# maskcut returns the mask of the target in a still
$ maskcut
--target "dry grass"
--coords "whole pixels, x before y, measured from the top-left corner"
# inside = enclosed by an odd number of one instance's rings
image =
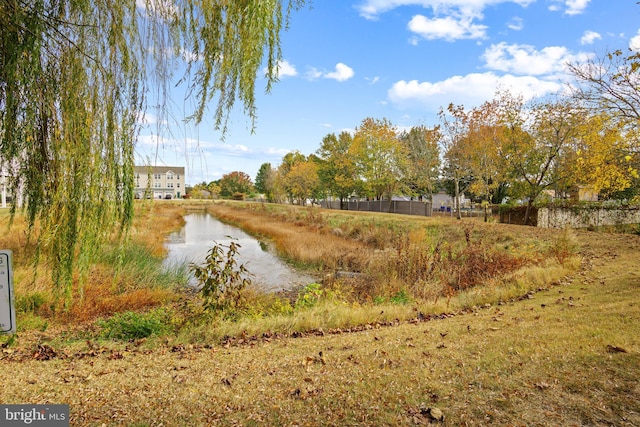
[[[36,325],[46,324],[50,326],[60,323],[68,325],[86,322],[127,310],[142,310],[176,300],[176,291],[170,286],[159,286],[155,271],[165,252],[164,241],[168,232],[178,229],[184,223],[183,216],[184,208],[178,205],[145,203],[137,204],[135,221],[123,248],[114,241],[112,246],[107,246],[101,260],[88,271],[86,281],[81,281],[76,277],[70,300],[58,294],[44,261],[34,268],[31,263],[35,252],[34,237],[28,240],[26,224],[22,216],[17,215],[9,231],[0,236],[0,247],[13,250],[14,259],[14,276],[16,303],[20,314],[32,320],[35,315]],[[127,256],[132,254],[124,269],[115,267],[114,259]],[[0,214],[0,226],[9,227],[9,214],[5,211]],[[19,330],[29,329],[33,322],[18,322]]]
[[[450,218],[429,218],[359,212],[330,211],[313,208],[304,209],[288,206],[224,202],[208,205],[207,210],[223,220],[239,226],[257,235],[271,239],[284,257],[299,265],[326,273],[342,271],[359,273],[347,283],[336,283],[349,302],[368,303],[380,298],[387,299],[400,292],[405,292],[422,301],[435,301],[442,297],[450,297],[461,291],[481,285],[495,284],[501,286],[514,277],[529,277],[540,269],[568,272],[577,264],[573,256],[577,248],[567,233],[558,234],[534,229],[523,230],[499,224],[480,224],[475,221],[460,222]],[[542,281],[534,277],[533,283]]]
[[[403,304],[363,305],[345,298],[352,284],[341,280],[324,289],[320,303],[291,314],[241,318],[231,323],[212,317],[212,324],[196,323],[176,336],[126,343],[61,340],[55,329],[22,332],[17,344],[0,349],[4,368],[0,373],[0,403],[69,403],[72,426],[120,425],[124,426],[277,425],[429,425],[426,408],[437,407],[445,413],[444,425],[602,425],[625,426],[640,425],[640,313],[638,309],[640,237],[579,232],[567,234],[495,224],[479,225],[466,229],[455,221],[397,217],[354,215],[356,224],[344,218],[300,210],[285,213],[265,210],[261,221],[246,219],[285,240],[293,228],[293,241],[306,241],[310,232],[333,238],[340,249],[328,256],[340,259],[341,250],[363,253],[391,253],[432,259],[434,250],[421,254],[408,249],[423,242],[438,242],[445,237],[455,252],[463,255],[465,247],[482,254],[496,247],[516,260],[525,255],[532,264],[504,272],[480,286],[461,288],[451,295],[429,290],[417,300]],[[122,309],[129,304],[155,305],[131,274],[113,286],[108,270],[94,270],[96,286],[86,285],[85,298],[92,301],[81,312],[90,313],[89,305],[106,304],[113,308],[95,308],[99,312]],[[158,250],[159,222],[141,215],[132,233],[132,239],[142,238]],[[179,225],[181,212],[193,205],[155,204],[153,214],[165,218],[168,229]],[[407,230],[406,250],[386,247],[398,230]],[[409,275],[415,263],[406,261],[397,271]],[[306,261],[316,265],[330,265],[325,261]],[[353,265],[366,263],[354,255]],[[270,216],[279,227],[267,224]],[[117,294],[123,299],[109,302]]]
[[[45,362],[32,359],[20,362],[5,360],[4,365],[12,368],[0,371],[0,402],[70,403],[73,426],[114,425],[228,426],[239,425],[325,426],[330,425],[430,425],[424,409],[435,406],[444,412],[444,425],[476,425],[577,426],[598,425],[627,426],[640,425],[640,313],[637,309],[638,274],[635,270],[640,239],[624,235],[606,243],[601,236],[581,232],[577,239],[590,251],[583,270],[572,280],[519,301],[474,310],[468,313],[429,321],[399,322],[391,328],[371,322],[357,334],[325,330],[325,334],[283,339],[273,337],[254,340],[248,337],[236,346],[201,345],[191,346],[170,342],[152,349],[132,345],[103,348],[87,345],[66,357],[57,349],[57,356]]]
[[[360,266],[353,265],[357,255],[366,252],[367,247],[360,242],[344,238],[331,232],[324,224],[321,214],[313,210],[298,209],[290,207],[243,204],[217,203],[208,206],[207,210],[218,218],[236,225],[255,235],[268,237],[275,245],[282,257],[302,267],[330,270],[335,269],[356,269]]]

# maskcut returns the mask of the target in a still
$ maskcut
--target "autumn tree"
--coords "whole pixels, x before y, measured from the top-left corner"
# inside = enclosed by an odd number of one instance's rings
[[[640,52],[617,50],[607,53],[604,57],[592,59],[581,63],[569,64],[569,69],[581,84],[574,87],[574,96],[596,110],[604,110],[610,115],[628,123],[637,123],[640,119],[640,86],[638,82],[640,75]]]
[[[506,166],[501,155],[502,149],[505,142],[506,130],[501,123],[500,109],[495,99],[471,110],[467,116],[466,134],[460,142],[460,148],[465,153],[458,159],[471,178],[468,189],[473,193],[481,197],[483,201],[485,223],[488,219],[488,207],[497,191],[504,186]]]
[[[341,209],[344,202],[357,189],[357,181],[356,166],[353,158],[350,153],[351,146],[353,142],[353,138],[349,132],[342,132],[337,136],[333,133],[326,135],[322,140],[321,146],[317,151],[320,161],[318,167],[318,173],[322,187],[326,189],[330,194],[339,199]]]
[[[203,198],[209,198],[210,196],[209,191],[209,187],[210,185],[203,181],[203,182],[194,185],[191,189],[189,193],[192,198],[202,199]]]
[[[221,189],[219,180],[215,181],[212,181],[207,184],[206,189],[211,195],[213,197],[220,195],[222,190]]]
[[[570,170],[563,166],[563,156],[567,154],[571,145],[580,137],[580,127],[586,112],[567,100],[540,102],[526,108],[522,100],[505,97],[506,102],[502,104],[506,138],[502,154],[507,161],[511,174],[511,182],[513,193],[528,200],[525,215],[525,224],[529,223],[532,205],[545,189],[551,188],[559,182],[567,180]]]
[[[351,149],[351,154],[354,159],[359,176],[363,183],[363,187],[367,195],[381,201],[384,195],[388,197],[390,209],[393,194],[404,190],[402,185],[406,175],[408,158],[406,148],[399,140],[394,126],[386,119],[381,119],[366,118],[356,130]]]
[[[440,164],[441,166],[439,142],[441,138],[440,127],[428,128],[424,126],[417,126],[412,128],[407,132],[403,132],[398,139],[405,145],[408,156],[407,174],[406,179],[407,186],[411,191],[415,195],[421,196],[427,194],[432,201],[433,193],[440,174]]]
[[[439,112],[439,116],[442,126],[442,138],[440,139],[444,155],[444,159],[443,176],[451,180],[454,189],[453,193],[457,219],[461,219],[460,196],[465,189],[471,179],[465,179],[471,174],[466,166],[467,162],[465,158],[469,155],[468,151],[464,148],[464,142],[468,132],[469,119],[468,115],[463,106],[450,104],[445,111],[442,107]]]
[[[83,278],[101,243],[118,227],[122,232],[130,225],[133,211],[134,165],[134,146],[140,123],[137,119],[146,108],[147,96],[152,95],[155,103],[165,105],[176,62],[180,58],[186,61],[186,73],[181,82],[188,82],[187,90],[196,107],[191,117],[199,123],[212,100],[215,104],[213,116],[216,127],[225,131],[229,112],[238,98],[251,119],[255,118],[255,82],[260,68],[266,64],[266,90],[277,80],[277,64],[281,56],[279,34],[286,25],[290,11],[304,4],[304,0],[203,2],[192,0],[173,2],[150,0],[126,0],[107,2],[92,0],[49,0],[19,1],[0,1],[0,157],[10,173],[9,190],[12,194],[12,215],[17,211],[16,201],[22,199],[30,231],[35,232],[38,223],[37,252],[51,260],[53,283],[69,298],[76,265]]]
[[[276,181],[276,185],[280,190],[285,192],[286,196],[290,203],[294,203],[295,197],[291,190],[290,182],[288,178],[289,173],[297,163],[307,162],[306,156],[296,149],[286,154],[283,158],[281,163],[278,168]]]
[[[622,192],[631,187],[639,177],[638,170],[633,161],[634,154],[632,139],[627,137],[625,123],[602,112],[590,116],[581,124],[580,135],[572,149],[571,179],[573,184],[587,186],[597,193],[602,193],[605,197]]]
[[[591,108],[595,115],[603,113],[625,125],[623,131],[626,140],[631,144],[627,162],[629,167],[634,170],[640,169],[640,135],[638,129],[638,123],[640,119],[640,86],[638,82],[640,78],[640,52],[630,50],[617,50],[608,53],[601,57],[591,59],[584,63],[570,64],[569,69],[576,78],[578,84],[574,86],[574,97],[580,102]],[[627,190],[620,197],[636,196],[640,195],[640,179],[634,177]]]
[[[220,195],[224,197],[243,197],[248,194],[253,192],[253,184],[250,177],[247,173],[239,171],[236,171],[223,175],[219,182],[220,190]]]
[[[314,193],[316,193],[320,184],[318,173],[318,164],[312,159],[305,159],[307,160],[297,162],[292,165],[288,172],[284,177],[284,185],[288,194],[301,206],[305,205],[307,199],[313,199]]]

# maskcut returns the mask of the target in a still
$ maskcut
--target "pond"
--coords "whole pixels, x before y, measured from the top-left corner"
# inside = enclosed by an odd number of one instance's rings
[[[192,213],[185,216],[185,226],[178,232],[171,233],[167,241],[168,255],[164,262],[167,267],[192,263],[202,265],[208,252],[216,243],[225,246],[224,251],[226,256],[227,247],[233,239],[240,247],[238,250],[237,265],[244,264],[245,268],[251,273],[253,283],[268,292],[292,289],[298,286],[313,283],[318,280],[310,276],[299,272],[281,260],[267,244],[258,240],[239,229],[224,223],[207,213]],[[198,284],[193,277],[191,282],[194,286]]]

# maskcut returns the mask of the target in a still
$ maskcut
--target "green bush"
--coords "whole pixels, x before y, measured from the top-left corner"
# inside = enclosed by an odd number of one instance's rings
[[[294,306],[295,309],[301,309],[313,307],[322,302],[334,302],[343,301],[343,296],[340,289],[324,287],[320,284],[316,283],[312,283],[307,285],[300,290]]]
[[[412,302],[412,297],[403,289],[393,295],[390,300],[393,304],[404,305],[408,304]]]
[[[110,318],[105,320],[99,321],[98,325],[103,328],[102,335],[105,338],[125,341],[130,340],[144,338],[154,335],[159,336],[165,333],[169,330],[169,320],[167,312],[161,309],[158,309],[143,313],[133,312],[129,311],[117,314]]]
[[[295,305],[296,308],[311,307],[315,306],[320,300],[323,294],[323,291],[320,284],[314,283],[307,285],[303,288],[300,291],[297,299]]]
[[[228,310],[235,312],[242,308],[244,293],[245,288],[252,283],[251,276],[243,264],[238,265],[237,260],[238,250],[241,246],[232,240],[228,246],[216,243],[207,254],[204,265],[190,264],[190,268],[200,285],[200,293],[204,301],[205,310],[223,311]]]
[[[49,297],[45,293],[41,292],[35,292],[25,295],[18,295],[16,298],[15,304],[16,311],[22,313],[26,313],[37,312],[38,309],[49,302]]]

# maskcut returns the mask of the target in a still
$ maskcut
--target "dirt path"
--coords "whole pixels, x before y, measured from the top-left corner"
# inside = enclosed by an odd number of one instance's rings
[[[48,360],[10,361],[19,349],[3,349],[0,377],[0,403],[69,403],[73,425],[84,426],[138,425],[192,426],[209,425],[425,425],[431,422],[427,408],[438,407],[444,415],[443,425],[602,425],[631,426],[640,424],[640,236],[576,232],[588,265],[571,281],[513,303],[484,308],[468,314],[426,322],[408,322],[392,328],[368,328],[358,333],[258,341],[231,348],[203,345],[192,347],[168,345],[149,351],[137,346],[105,348],[86,347],[63,355],[63,350],[42,348],[32,354]]]

